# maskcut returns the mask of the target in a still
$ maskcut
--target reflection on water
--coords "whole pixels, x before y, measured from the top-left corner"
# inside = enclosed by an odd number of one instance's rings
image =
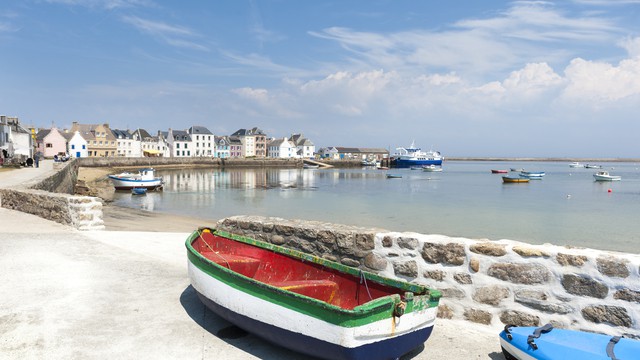
[[[361,226],[379,227],[395,231],[413,231],[428,234],[441,234],[471,238],[509,239],[535,243],[552,243],[637,252],[640,239],[640,227],[634,217],[640,212],[640,171],[635,164],[617,163],[612,174],[623,176],[623,181],[614,183],[595,182],[589,169],[572,169],[563,163],[525,163],[528,170],[546,171],[546,178],[525,184],[503,184],[500,175],[490,174],[492,168],[523,167],[516,163],[466,162],[445,163],[445,172],[433,173],[404,169],[395,169],[390,172],[402,174],[402,179],[386,179],[384,171],[372,169],[223,169],[187,169],[157,171],[165,180],[164,192],[150,192],[145,196],[133,196],[128,192],[116,193],[115,205],[179,214],[214,220],[235,215],[256,215],[324,221]]]

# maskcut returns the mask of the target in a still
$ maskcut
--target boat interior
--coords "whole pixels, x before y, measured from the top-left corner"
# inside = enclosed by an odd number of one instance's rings
[[[404,297],[405,290],[398,288],[378,283],[366,278],[363,271],[359,276],[341,272],[310,261],[306,261],[267,249],[226,238],[204,230],[191,244],[194,249],[204,257],[213,262],[232,271],[265,284],[322,301],[346,309],[351,309],[375,299],[394,294]],[[318,262],[324,261],[318,257]]]

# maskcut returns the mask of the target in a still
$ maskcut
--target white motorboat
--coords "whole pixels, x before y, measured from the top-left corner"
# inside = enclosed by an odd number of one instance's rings
[[[441,166],[431,165],[426,165],[422,167],[422,170],[426,172],[442,172],[443,170]]]
[[[163,181],[162,177],[156,177],[153,168],[141,169],[138,173],[132,173],[126,172],[115,175],[107,175],[112,182],[116,190],[130,190],[136,188],[144,188],[150,190],[160,189],[163,185]]]
[[[602,171],[598,172],[593,175],[596,181],[619,181],[621,180],[621,176],[610,175],[609,172],[605,171]]]
[[[573,162],[568,165],[572,168],[584,168],[585,166],[585,165],[578,162]]]

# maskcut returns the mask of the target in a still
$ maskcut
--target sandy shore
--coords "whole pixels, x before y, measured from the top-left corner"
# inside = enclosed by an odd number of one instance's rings
[[[191,217],[168,214],[115,206],[107,204],[103,206],[103,218],[105,225],[106,231],[133,231],[156,232],[191,232],[202,226],[208,226],[213,227],[217,220]]]

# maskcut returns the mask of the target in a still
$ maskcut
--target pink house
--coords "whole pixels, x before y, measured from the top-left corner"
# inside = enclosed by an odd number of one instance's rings
[[[61,153],[66,154],[67,152],[67,140],[65,137],[57,128],[54,127],[50,129],[44,129],[39,131],[36,136],[37,147],[37,151],[41,153],[45,158],[52,158],[56,155]]]

